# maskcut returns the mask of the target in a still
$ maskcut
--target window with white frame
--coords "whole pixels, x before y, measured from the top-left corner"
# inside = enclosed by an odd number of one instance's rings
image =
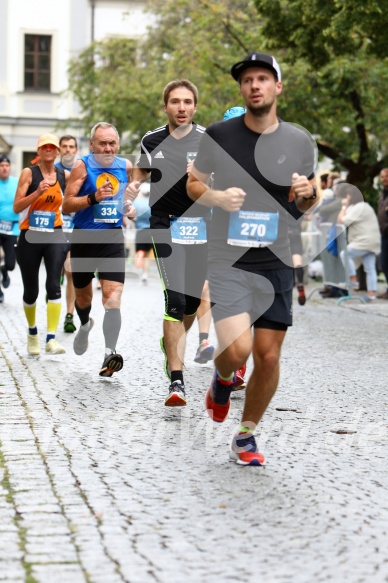
[[[24,59],[24,89],[27,91],[50,91],[51,79],[51,43],[52,37],[48,35],[25,34]]]

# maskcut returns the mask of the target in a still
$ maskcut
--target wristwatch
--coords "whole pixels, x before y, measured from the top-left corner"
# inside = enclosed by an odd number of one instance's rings
[[[315,200],[317,197],[317,191],[316,187],[313,186],[313,194],[308,197],[303,197],[302,196],[303,200],[309,201],[307,200]]]

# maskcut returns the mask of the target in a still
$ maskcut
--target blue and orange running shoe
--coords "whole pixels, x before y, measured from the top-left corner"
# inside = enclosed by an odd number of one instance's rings
[[[224,381],[219,378],[217,371],[215,371],[211,384],[206,394],[205,401],[206,410],[213,421],[221,423],[225,420],[228,414],[230,406],[230,395],[233,389],[235,381],[235,374],[231,381]]]
[[[263,466],[265,463],[264,455],[258,452],[257,445],[253,434],[246,432],[236,434],[233,438],[230,449],[230,459],[240,465],[248,466]]]
[[[207,340],[202,340],[198,347],[194,360],[194,362],[195,362],[199,364],[204,364],[208,362],[210,360],[212,360],[214,352],[214,346],[210,344]]]

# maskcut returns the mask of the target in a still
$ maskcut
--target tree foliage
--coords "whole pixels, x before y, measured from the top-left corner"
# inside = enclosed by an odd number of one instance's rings
[[[196,120],[204,126],[220,118],[227,108],[241,103],[236,84],[229,73],[232,64],[250,51],[256,50],[259,39],[260,19],[252,1],[232,0],[214,2],[206,0],[164,0],[149,0],[148,5],[149,13],[158,15],[156,21],[151,25],[148,37],[133,50],[133,42],[126,39],[112,39],[95,43],[69,63],[69,88],[80,103],[85,132],[98,120],[105,119],[116,125],[120,132],[125,133],[127,147],[131,149],[137,146],[140,137],[148,130],[165,123],[166,117],[163,110],[162,95],[163,88],[168,81],[177,78],[188,78],[199,87],[200,99]]]
[[[374,177],[388,162],[388,151],[386,145],[388,137],[388,110],[385,105],[385,99],[388,89],[388,47],[385,39],[388,22],[388,0],[324,0],[255,0],[256,7],[261,16],[266,33],[265,48],[280,55],[284,67],[288,97],[283,104],[287,117],[297,117],[304,116],[306,127],[316,136],[320,152],[333,160],[337,168],[348,171],[348,180],[357,185],[368,195],[372,195],[371,185]]]
[[[230,66],[251,51],[273,52],[281,64],[284,84],[283,94],[278,103],[280,117],[305,127],[316,137],[320,153],[334,160],[336,168],[349,171],[349,179],[366,192],[382,166],[388,166],[388,110],[384,103],[388,91],[388,46],[385,40],[385,32],[388,28],[388,0],[217,0],[149,0],[148,5],[151,25],[148,37],[135,46],[132,40],[115,38],[92,45],[69,64],[69,87],[80,103],[85,131],[101,119],[112,121],[127,139],[126,145],[129,150],[136,148],[140,137],[148,130],[166,122],[161,95],[164,85],[173,78],[187,77],[198,86],[200,95],[196,120],[204,125],[221,118],[224,111],[229,107],[242,104],[237,85],[230,76]]]

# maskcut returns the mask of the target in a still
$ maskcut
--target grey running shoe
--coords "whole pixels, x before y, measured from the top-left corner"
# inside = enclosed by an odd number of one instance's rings
[[[90,318],[88,323],[84,324],[85,325],[80,326],[79,330],[74,339],[73,346],[74,351],[76,355],[81,355],[85,353],[88,347],[88,337],[90,332],[94,325],[94,319]]]

